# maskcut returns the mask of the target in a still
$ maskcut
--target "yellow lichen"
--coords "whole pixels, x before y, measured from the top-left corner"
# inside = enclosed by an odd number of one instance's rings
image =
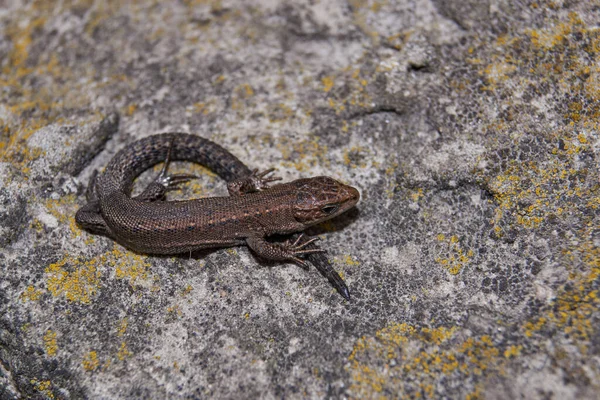
[[[241,84],[233,89],[231,97],[231,110],[242,111],[246,105],[251,105],[247,102],[254,96],[254,89],[248,84]]]
[[[37,379],[33,379],[29,382],[36,387],[34,388],[41,393],[44,397],[49,399],[53,399],[56,397],[55,396],[52,389],[52,384],[50,380],[41,381],[35,380]]]
[[[321,81],[323,85],[323,89],[325,92],[329,92],[333,87],[334,85],[334,81],[333,77],[329,76],[327,76],[323,78],[322,77]]]
[[[21,293],[20,298],[23,301],[35,301],[39,300],[39,299],[43,293],[43,291],[35,288],[35,287],[31,285],[26,288],[26,290]]]
[[[54,122],[61,122],[61,108],[89,102],[86,90],[76,90],[86,84],[86,78],[72,79],[75,74],[67,67],[60,64],[58,57],[54,54],[42,54],[33,61],[29,56],[29,49],[44,28],[49,14],[42,11],[38,16],[30,19],[28,24],[8,23],[5,33],[12,42],[12,49],[4,60],[1,60],[0,87],[12,88],[3,99],[3,103],[12,115],[19,116],[26,114],[24,119],[11,119],[7,121],[8,135],[2,136],[0,159],[13,163],[26,177],[29,173],[29,163],[37,157],[35,153],[41,150],[28,148],[26,140],[40,128]],[[45,82],[42,87],[31,89],[30,82],[36,79]],[[22,17],[14,16],[13,21],[23,21]]]
[[[356,342],[349,358],[350,364],[349,371],[352,377],[351,395],[358,398],[382,398],[384,392],[398,396],[435,398],[434,388],[437,384],[437,380],[445,376],[468,376],[479,375],[490,369],[499,370],[504,362],[499,350],[488,335],[456,342],[456,328],[419,328],[403,323],[394,323],[376,332],[374,337],[363,337]]]
[[[424,197],[424,191],[422,188],[418,188],[418,189],[410,191],[410,197],[413,202],[417,202],[422,198]]]
[[[505,209],[515,213],[515,223],[528,228],[534,228],[546,221],[548,216],[563,214],[567,208],[576,207],[579,199],[594,198],[594,192],[599,188],[595,187],[580,188],[573,185],[580,175],[581,171],[571,168],[562,157],[550,161],[543,169],[535,162],[513,162],[498,175],[488,182],[493,192],[498,205],[492,222],[496,224],[503,218]],[[573,141],[566,141],[565,150],[557,150],[557,157],[562,153],[579,153],[584,145],[577,139],[578,146]]]
[[[93,259],[88,262],[82,263],[75,259],[68,257],[64,257],[61,261],[52,264],[45,269],[47,290],[55,297],[64,296],[67,300],[87,304],[90,302],[91,297],[95,294],[100,282],[100,273],[96,270],[99,262],[97,259]]]
[[[494,85],[501,81],[508,79],[508,76],[518,68],[516,66],[505,62],[498,62],[500,63],[489,64],[484,71],[485,76],[487,81],[490,85]]]
[[[591,338],[595,336],[597,331],[593,318],[600,304],[600,300],[598,292],[593,285],[600,276],[600,249],[590,240],[591,236],[590,227],[582,232],[582,236],[587,238],[574,249],[565,254],[567,265],[582,265],[579,269],[572,271],[569,277],[569,284],[557,296],[550,309],[546,312],[523,325],[524,334],[528,337],[532,337],[545,329],[555,329],[561,331],[574,341],[575,345],[585,354]]]
[[[326,158],[328,147],[319,142],[319,138],[310,138],[298,141],[292,141],[285,137],[279,137],[276,146],[281,153],[281,155],[284,160],[283,165],[294,168],[299,171],[306,171],[317,165],[326,166],[330,163]]]
[[[519,356],[523,347],[524,346],[518,345],[512,345],[514,346],[509,346],[504,352],[504,357],[506,358],[510,358]]]
[[[366,168],[367,166],[366,160],[369,159],[368,155],[370,152],[367,148],[359,146],[354,146],[344,151],[343,158],[346,165],[352,168]]]
[[[47,330],[43,337],[44,345],[46,353],[49,357],[51,357],[55,356],[58,350],[57,342],[56,337],[56,332],[55,332],[51,330]]]
[[[148,278],[148,270],[151,266],[149,262],[147,261],[148,257],[129,252],[125,252],[119,248],[114,248],[111,253],[111,258],[115,268],[115,274],[117,279],[127,279],[132,286]]]
[[[62,224],[68,224],[71,233],[73,237],[79,236],[81,230],[77,225],[74,217],[75,213],[76,198],[76,194],[70,194],[62,197],[56,200],[54,199],[49,199],[45,202],[45,206],[49,213],[57,219]]]
[[[189,283],[183,290],[182,288],[181,295],[184,297],[190,294],[193,289],[193,288]]]
[[[215,111],[215,107],[216,105],[214,100],[209,100],[202,102],[198,102],[192,105],[192,110],[196,113],[200,113],[204,115],[208,115],[210,113]]]
[[[182,316],[182,312],[181,307],[177,304],[175,304],[175,305],[167,307],[167,314],[168,312],[170,316],[175,317],[180,317]]]
[[[132,116],[135,112],[137,109],[137,105],[135,104],[129,104],[126,109],[125,114],[128,116]]]
[[[82,367],[87,371],[95,371],[99,366],[99,362],[96,351],[90,351],[89,353],[85,354],[82,363]]]
[[[356,266],[360,265],[360,262],[359,261],[354,259],[353,257],[349,255],[346,255],[341,258],[340,262],[346,265],[351,266]],[[337,262],[337,257],[336,260]]]
[[[244,84],[239,87],[243,90],[243,92],[246,98],[250,97],[254,95],[254,91],[251,85],[247,84]]]
[[[486,397],[483,396],[481,388],[477,387],[474,392],[469,393],[465,396],[465,400],[482,400]]]
[[[465,250],[459,243],[459,239],[455,234],[446,240],[446,236],[443,234],[438,234],[436,239],[444,244],[437,250],[444,256],[439,256],[435,258],[436,262],[441,265],[452,275],[457,275],[465,267],[470,264],[474,254],[472,249]]]
[[[55,297],[64,296],[67,300],[81,303],[88,304],[100,286],[100,273],[99,268],[108,265],[114,266],[116,279],[127,279],[132,286],[148,278],[148,270],[150,266],[147,257],[124,251],[117,247],[112,250],[86,261],[83,261],[75,257],[68,256],[46,268],[46,285],[49,292]]]
[[[29,56],[28,49],[32,42],[32,35],[34,31],[41,28],[46,24],[46,17],[39,17],[32,21],[22,29],[17,28],[8,30],[8,35],[13,41],[13,48],[8,55],[9,63],[12,67],[18,69],[20,77],[31,71],[24,67]],[[9,74],[8,66],[4,66],[3,74]]]
[[[128,318],[126,317],[119,322],[119,325],[117,331],[117,336],[121,337],[122,336],[124,335],[127,329],[128,323]]]
[[[376,333],[372,337],[364,336],[356,342],[349,358],[352,383],[350,389],[353,396],[364,398],[379,398],[389,393],[411,397],[435,398],[435,393],[426,389],[439,384],[439,380],[448,376],[466,378],[494,374],[501,374],[507,362],[522,355],[524,349],[539,346],[533,337],[542,330],[542,338],[547,337],[547,332],[559,331],[586,355],[587,345],[596,333],[593,317],[599,306],[599,294],[592,286],[600,276],[600,251],[590,239],[592,226],[580,232],[586,239],[577,248],[565,252],[566,262],[570,265],[582,265],[569,276],[570,283],[559,292],[555,301],[543,310],[540,315],[522,325],[521,343],[508,345],[502,350],[496,346],[493,337],[486,335],[461,339],[462,335],[456,335],[457,328],[417,328],[411,325],[394,323]],[[445,243],[460,243],[457,237],[439,234],[438,239]],[[478,387],[469,398],[481,398],[481,391]],[[406,382],[419,382],[414,384]]]
[[[125,342],[123,341],[121,344],[121,345],[117,354],[118,359],[121,361],[122,361],[126,358],[131,356],[132,355],[131,351],[129,351]]]
[[[268,118],[270,123],[284,122],[289,120],[295,115],[295,111],[289,106],[283,103],[279,103],[268,107]]]

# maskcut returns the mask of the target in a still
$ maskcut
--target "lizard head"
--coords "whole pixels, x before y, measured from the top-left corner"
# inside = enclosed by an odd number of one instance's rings
[[[356,205],[360,197],[358,190],[328,177],[323,176],[296,180],[292,183],[296,188],[296,200],[293,207],[294,217],[297,221],[307,226],[313,225],[332,218],[345,212]]]

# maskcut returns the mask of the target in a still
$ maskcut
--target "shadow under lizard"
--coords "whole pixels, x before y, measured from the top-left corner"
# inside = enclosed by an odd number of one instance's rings
[[[348,288],[323,254],[324,250],[313,245],[316,238],[305,240],[303,234],[279,243],[266,241],[268,235],[300,233],[311,226],[340,215],[356,205],[361,195],[356,189],[325,176],[300,179],[287,183],[268,185],[281,178],[268,177],[272,169],[260,173],[250,169],[231,153],[208,139],[184,133],[164,133],[143,138],[118,152],[100,176],[94,171],[87,190],[87,204],[78,210],[75,218],[78,225],[92,233],[105,235],[133,251],[148,254],[179,254],[207,248],[247,245],[259,256],[270,260],[294,262],[308,268],[305,255],[345,299],[350,299]],[[166,193],[196,176],[187,174],[171,175],[167,173],[169,162],[174,160],[198,163],[210,169],[227,181],[229,197],[216,197],[177,201],[165,201]],[[131,197],[133,182],[142,172],[164,161],[161,173],[139,196]]]

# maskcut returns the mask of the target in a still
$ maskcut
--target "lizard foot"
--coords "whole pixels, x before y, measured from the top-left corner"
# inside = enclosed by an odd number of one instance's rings
[[[301,242],[304,237],[304,233],[301,233],[292,243],[292,240],[288,240],[281,245],[283,250],[290,254],[288,259],[293,261],[301,266],[306,269],[310,268],[306,261],[297,256],[317,253],[325,253],[326,250],[319,248],[314,248],[306,249],[305,247],[315,242],[321,238],[316,237],[308,240],[301,243]]]
[[[159,175],[155,180],[155,182],[165,187],[166,191],[176,190],[178,185],[189,181],[193,179],[199,178],[195,175],[189,174],[178,174],[176,175]]]
[[[271,260],[292,261],[307,269],[308,269],[308,265],[306,261],[300,258],[300,256],[316,253],[322,253],[326,251],[319,248],[313,248],[307,249],[306,247],[320,238],[314,238],[301,243],[303,235],[301,235],[294,240],[288,240],[282,243],[272,243],[259,236],[252,236],[247,238],[246,241],[249,246],[255,253],[264,258]]]
[[[227,187],[230,195],[241,195],[249,193],[256,192],[268,189],[271,182],[282,180],[282,177],[268,177],[266,176],[275,171],[275,168],[271,168],[261,172],[256,169],[252,170],[251,174],[244,178],[237,180],[228,183]]]
[[[164,200],[167,192],[178,189],[178,185],[199,177],[191,174],[182,174],[170,175],[167,173],[171,158],[171,152],[173,145],[173,139],[172,139],[168,148],[167,155],[162,168],[158,175],[144,190],[141,194],[134,198],[138,200],[148,202],[159,201]]]
[[[197,179],[198,177],[192,174],[185,174],[169,175],[167,171],[171,161],[171,156],[173,144],[174,139],[172,139],[169,145],[167,155],[160,173],[155,179],[154,182],[161,185],[168,191],[177,189],[177,185],[187,182],[193,179]]]

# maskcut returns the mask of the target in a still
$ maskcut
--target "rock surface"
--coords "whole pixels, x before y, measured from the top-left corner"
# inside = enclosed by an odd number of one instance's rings
[[[304,1],[185,0],[176,2],[73,1],[69,2],[3,0],[0,13],[0,398],[91,398],[466,398],[591,399],[600,397],[599,287],[600,283],[600,33],[597,1],[532,2],[348,0]],[[277,167],[285,180],[326,174],[357,186],[363,195],[357,211],[319,230],[330,258],[347,282],[354,299],[346,303],[315,270],[261,263],[245,248],[218,250],[195,257],[151,257],[135,254],[108,239],[87,234],[74,224],[74,212],[85,203],[84,188],[93,169],[101,169],[118,150],[140,137],[164,131],[188,131],[217,141],[253,168]],[[209,173],[176,196],[193,197],[225,194],[224,184]],[[178,165],[180,169],[202,171],[198,166]]]

